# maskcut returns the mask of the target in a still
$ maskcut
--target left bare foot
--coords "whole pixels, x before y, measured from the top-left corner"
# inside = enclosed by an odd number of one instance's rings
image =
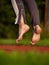
[[[34,45],[40,40],[40,34],[38,34],[34,33],[32,39],[31,44]]]
[[[39,25],[36,25],[35,28],[35,30],[33,34],[31,44],[34,45],[40,40],[40,37],[41,29]]]

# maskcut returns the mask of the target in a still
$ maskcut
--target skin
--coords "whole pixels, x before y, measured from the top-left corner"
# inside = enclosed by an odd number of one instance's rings
[[[22,40],[24,34],[30,30],[28,29],[30,29],[28,25],[24,23],[24,20],[22,15],[21,14],[21,19],[19,25],[19,35],[17,39],[16,38],[16,43],[17,43]],[[36,27],[36,34],[34,31],[31,42],[29,42],[33,45],[35,45],[40,39],[40,37],[41,29],[39,25],[35,25],[37,26],[34,26],[34,30]]]

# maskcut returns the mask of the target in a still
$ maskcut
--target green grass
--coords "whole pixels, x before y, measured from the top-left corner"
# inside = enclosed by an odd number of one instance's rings
[[[43,53],[31,51],[27,52],[21,52],[13,51],[9,53],[4,52],[6,51],[1,51],[0,49],[0,65],[49,65],[49,53],[47,52]]]
[[[15,39],[0,39],[0,44],[15,44],[15,42],[16,44]]]
[[[16,43],[16,39],[0,39],[0,44],[10,44],[15,45]],[[42,39],[35,45],[42,46],[49,46],[49,39]],[[19,45],[30,45],[30,39],[23,39],[23,40],[19,42]]]

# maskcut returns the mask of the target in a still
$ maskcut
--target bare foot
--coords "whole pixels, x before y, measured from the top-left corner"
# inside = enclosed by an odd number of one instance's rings
[[[33,34],[31,44],[34,45],[40,40],[40,37],[41,29],[39,25],[35,27],[35,30]]]
[[[31,44],[33,45],[37,44],[35,43],[38,42],[40,39],[40,34],[38,34],[34,33],[32,39]]]
[[[24,34],[29,31],[29,26],[25,24],[21,27],[23,28],[19,28],[19,35],[17,39],[16,38],[16,43],[17,43],[22,40]]]
[[[36,25],[35,28],[35,32],[38,34],[40,34],[42,30],[40,26],[38,25]]]

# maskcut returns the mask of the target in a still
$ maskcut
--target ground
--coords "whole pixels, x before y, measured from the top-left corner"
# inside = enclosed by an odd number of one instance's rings
[[[33,50],[35,51],[44,52],[49,52],[49,46],[31,46],[21,45],[17,46],[19,45],[15,46],[17,45],[0,45],[0,50],[11,51],[16,51],[14,50],[19,51],[26,51],[24,52]]]
[[[30,45],[30,40],[28,39],[24,39],[17,45],[15,41],[15,39],[0,39],[0,50],[13,51],[13,50],[22,51],[30,51],[28,50],[32,51],[31,50],[42,52],[49,52],[49,39],[43,39],[41,40],[35,45],[34,46]]]

